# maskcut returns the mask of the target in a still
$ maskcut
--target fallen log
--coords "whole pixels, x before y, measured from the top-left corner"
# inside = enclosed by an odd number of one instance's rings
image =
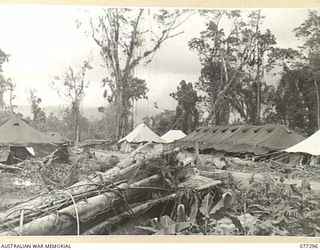
[[[174,166],[177,162],[176,156],[179,150],[174,150],[169,152],[161,153],[154,155],[149,152],[147,156],[128,166],[128,161],[120,163],[115,167],[104,173],[101,173],[89,180],[81,181],[62,191],[54,191],[47,194],[43,194],[18,205],[4,212],[0,213],[0,229],[13,228],[13,230],[4,230],[0,235],[52,235],[67,234],[79,230],[81,223],[94,221],[94,217],[107,213],[111,210],[117,209],[124,196],[132,200],[136,197],[143,201],[149,197],[145,194],[151,189],[145,187],[152,187],[159,188],[152,184],[162,177],[162,175],[155,175],[148,177],[153,174],[158,173],[164,165]],[[114,183],[119,180],[126,180],[128,183],[121,183],[115,187]],[[66,198],[65,194],[70,196]],[[23,210],[23,216],[20,214]],[[72,201],[68,198],[72,197]]]
[[[47,194],[43,194],[36,197],[25,202],[8,209],[4,212],[0,213],[0,218],[1,224],[0,228],[5,226],[5,222],[6,223],[19,218],[21,210],[25,210],[25,216],[35,216],[43,214],[43,210],[48,210],[54,204],[64,203],[69,199],[63,195],[58,191],[55,190]],[[74,198],[79,197],[78,199],[85,198],[89,198],[96,195],[101,191],[101,189],[108,186],[104,184],[103,179],[97,180],[89,183],[87,182],[81,182],[74,186],[68,188],[64,191],[71,194]],[[116,179],[124,179],[131,175],[139,169],[140,164],[134,164],[128,168],[124,169],[114,176],[107,181],[109,183],[116,183]]]
[[[131,211],[126,211],[107,220],[103,222],[96,225],[90,229],[83,233],[83,235],[97,235],[102,234],[115,225],[126,219],[133,218],[131,217],[136,216],[149,210],[153,207],[162,203],[173,200],[178,196],[174,193],[164,197],[159,198],[155,200],[151,200],[144,203],[131,208]]]
[[[19,235],[62,235],[81,230],[77,226],[77,220],[79,223],[81,228],[81,223],[88,222],[93,219],[99,214],[104,214],[108,212],[112,209],[116,209],[115,203],[124,197],[133,197],[135,194],[142,198],[146,193],[139,189],[134,189],[135,187],[144,186],[151,186],[162,177],[159,175],[154,175],[145,179],[132,184],[123,183],[116,188],[121,189],[125,189],[124,194],[116,190],[113,190],[97,196],[92,197],[84,201],[80,201],[75,205],[69,206],[56,212],[32,221],[22,226],[21,225],[10,230],[0,233],[0,236]],[[74,210],[76,206],[77,210]]]
[[[126,211],[120,214],[106,220],[94,226],[90,229],[84,232],[83,235],[97,235],[105,233],[109,229],[115,225],[120,223],[121,221],[132,218],[149,210],[153,207],[162,203],[167,202],[173,200],[178,196],[177,193],[175,193],[156,199],[147,201],[143,204],[140,204],[132,208],[131,207],[131,211]],[[202,191],[215,186],[221,184],[221,181],[213,181],[205,177],[195,175],[183,182],[177,186],[181,189],[191,188],[198,191]]]
[[[117,164],[117,166],[121,169],[128,167],[134,163],[143,160],[148,160],[154,158],[154,157],[163,155],[174,152],[178,152],[180,150],[178,149],[169,151],[163,154],[163,150],[157,147],[156,146],[153,142],[149,142],[139,147],[135,150],[127,157]]]
[[[22,169],[21,167],[15,166],[11,166],[0,163],[0,170],[9,171],[21,171]]]
[[[213,171],[200,171],[200,175],[206,177],[217,180],[224,180],[229,178],[230,177],[230,173],[229,172]]]
[[[104,173],[97,174],[92,178],[88,180],[83,180],[65,189],[65,191],[69,193],[73,196],[80,196],[81,194],[85,194],[85,197],[90,197],[90,192],[93,193],[101,188],[101,186],[105,186],[116,182],[124,179],[130,182],[134,182],[151,175],[158,173],[162,166],[158,166],[157,169],[152,169],[148,164],[150,160],[152,164],[153,159],[157,159],[159,157],[166,157],[171,154],[175,154],[179,151],[175,150],[172,151],[155,155],[151,158],[151,156],[147,159],[134,164],[128,166],[122,162],[115,167],[111,169]],[[3,212],[0,212],[0,225],[8,221],[16,219],[20,217],[20,211],[24,209],[26,216],[31,214],[35,209],[37,212],[42,209],[43,210],[48,209],[52,203],[63,200],[66,200],[65,196],[60,193],[54,191],[42,194],[37,197],[30,199],[27,201],[17,204]]]
[[[233,158],[231,158],[230,161],[235,164],[241,166],[249,167],[253,167],[256,166],[257,163],[249,159],[243,159],[235,157]]]

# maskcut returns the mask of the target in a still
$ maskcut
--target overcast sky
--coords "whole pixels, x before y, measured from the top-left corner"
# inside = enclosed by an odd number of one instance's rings
[[[13,79],[17,85],[16,94],[18,99],[14,102],[18,105],[29,105],[26,93],[28,89],[33,88],[37,89],[37,93],[43,100],[43,106],[60,105],[64,102],[49,88],[49,84],[56,75],[60,75],[68,66],[77,66],[92,53],[94,69],[90,72],[88,78],[92,83],[84,100],[84,106],[100,106],[107,102],[102,97],[101,80],[104,76],[105,69],[100,67],[101,61],[97,47],[90,37],[86,37],[83,30],[77,29],[75,19],[81,19],[84,23],[87,18],[85,11],[94,12],[98,7],[73,6],[27,5],[8,5],[0,4],[0,48],[10,55],[10,61],[4,66],[4,75]],[[157,101],[161,109],[174,107],[175,102],[172,98],[168,97],[169,93],[175,90],[177,85],[182,79],[193,82],[198,79],[201,67],[196,53],[189,50],[188,41],[192,38],[198,36],[200,31],[204,30],[204,19],[194,15],[183,27],[184,33],[178,37],[168,41],[156,54],[152,63],[147,66],[139,66],[136,72],[137,76],[146,80],[149,90],[149,102],[141,102],[141,105],[151,105]],[[262,13],[266,18],[263,25],[275,34],[279,47],[297,47],[299,42],[291,31],[300,25],[306,18],[307,10],[301,9],[264,9]]]

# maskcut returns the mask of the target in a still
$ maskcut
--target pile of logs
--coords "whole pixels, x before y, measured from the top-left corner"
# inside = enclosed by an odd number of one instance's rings
[[[105,234],[112,227],[127,219],[134,218],[159,205],[178,199],[181,193],[191,189],[198,191],[205,190],[220,184],[220,181],[201,176],[195,172],[193,162],[189,160],[185,162],[178,156],[179,152],[178,148],[168,152],[162,152],[147,144],[132,155],[105,172],[98,172],[88,178],[76,183],[69,187],[44,193],[13,206],[0,214],[0,236],[11,235],[47,235],[94,234]]]

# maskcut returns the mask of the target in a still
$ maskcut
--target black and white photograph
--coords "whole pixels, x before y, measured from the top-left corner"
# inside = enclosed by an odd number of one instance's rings
[[[215,8],[119,7],[84,5],[11,4],[0,3],[0,236],[118,235],[275,236],[297,236],[320,237],[320,10],[303,8]]]

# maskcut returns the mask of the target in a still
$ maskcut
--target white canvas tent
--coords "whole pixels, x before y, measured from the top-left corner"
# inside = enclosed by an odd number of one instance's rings
[[[320,130],[318,131],[309,137],[297,144],[284,150],[285,152],[292,153],[306,153],[312,155],[320,155]]]
[[[163,139],[168,143],[172,143],[177,140],[184,138],[186,135],[185,133],[180,130],[171,130],[169,131],[162,136],[160,137]]]
[[[130,152],[134,150],[137,147],[143,144],[148,142],[152,142],[160,144],[166,143],[167,142],[160,137],[144,124],[140,124],[131,132],[125,137],[119,140],[119,143],[121,143],[121,146],[120,151],[126,152]]]

